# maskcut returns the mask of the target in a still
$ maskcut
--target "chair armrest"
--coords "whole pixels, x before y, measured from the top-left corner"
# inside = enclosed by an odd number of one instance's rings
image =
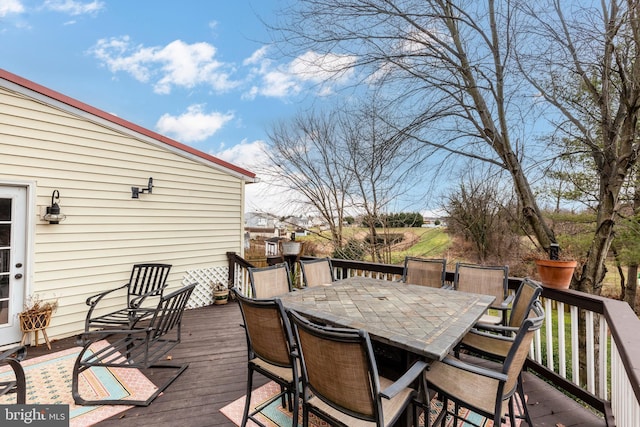
[[[91,308],[95,307],[100,300],[107,295],[118,290],[120,290],[127,287],[129,285],[127,284],[122,285],[122,286],[102,292],[89,297],[86,300],[86,305],[90,306]],[[90,312],[92,311],[91,309]]]
[[[410,386],[425,370],[429,365],[425,362],[420,360],[415,362],[409,370],[404,373],[401,377],[388,387],[384,390],[380,392],[380,396],[387,399],[391,399],[401,391],[406,388]]]
[[[163,286],[159,288],[134,298],[130,301],[130,308],[134,309],[139,308],[146,298],[150,296],[161,295],[166,287],[167,287],[167,284],[164,284]]]
[[[8,359],[12,359],[18,361],[22,361],[26,356],[27,350],[25,346],[21,345],[14,347],[10,348],[0,353],[0,362]]]
[[[470,332],[480,333],[479,332],[499,334],[505,335],[505,333],[509,333],[509,334],[518,332],[519,328],[515,327],[483,323],[477,322],[473,327]]]
[[[514,299],[514,295],[511,294],[507,296],[500,305],[501,307],[501,309],[507,309]]]
[[[447,357],[440,362],[458,369],[475,374],[489,378],[499,381],[504,382],[508,379],[507,375],[490,369],[462,361],[458,359],[451,357]]]

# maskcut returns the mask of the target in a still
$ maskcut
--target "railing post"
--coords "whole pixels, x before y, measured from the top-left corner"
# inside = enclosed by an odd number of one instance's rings
[[[235,285],[235,265],[236,265],[235,261],[236,253],[234,252],[227,252],[226,255],[227,255],[228,263],[228,284],[232,284]]]

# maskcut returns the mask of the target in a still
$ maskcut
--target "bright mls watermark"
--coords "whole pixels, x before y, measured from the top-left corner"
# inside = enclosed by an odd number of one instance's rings
[[[42,427],[69,427],[69,405],[21,405],[15,404],[13,405],[0,405],[0,426],[7,427],[21,426]]]

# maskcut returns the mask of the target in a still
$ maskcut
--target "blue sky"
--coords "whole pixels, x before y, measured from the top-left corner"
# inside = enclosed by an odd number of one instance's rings
[[[324,76],[298,59],[277,58],[275,48],[269,45],[269,34],[260,18],[269,22],[283,2],[278,0],[173,0],[0,0],[0,67],[49,88],[251,170],[260,161],[262,145],[269,127],[275,120],[289,117],[313,97],[314,85]],[[259,185],[250,185],[246,210],[257,208],[271,209],[257,196],[263,192]]]

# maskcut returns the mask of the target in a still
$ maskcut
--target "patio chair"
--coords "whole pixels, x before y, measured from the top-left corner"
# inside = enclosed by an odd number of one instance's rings
[[[469,354],[473,354],[493,360],[502,362],[507,356],[513,342],[512,340],[504,340],[504,336],[513,337],[535,305],[540,303],[538,299],[542,291],[542,286],[537,282],[528,278],[524,278],[516,293],[507,326],[483,324],[478,324],[468,333],[464,336],[461,342],[456,348],[456,356],[459,356],[461,349]],[[521,375],[518,380],[517,391],[523,406],[524,417],[529,426],[533,425],[527,408]]]
[[[449,356],[441,361],[432,362],[425,374],[429,391],[434,391],[438,393],[438,399],[442,400],[442,410],[434,425],[439,421],[444,427],[448,415],[454,416],[454,426],[461,419],[458,414],[459,408],[464,407],[485,417],[491,419],[496,426],[501,425],[504,415],[508,414],[511,426],[515,425],[514,396],[523,366],[528,354],[532,340],[536,331],[540,329],[544,318],[544,311],[540,303],[533,305],[531,316],[524,320],[519,328],[515,337],[496,336],[496,338],[508,342],[509,349],[503,362],[496,370],[484,367]],[[449,407],[449,400],[454,402],[453,411]]]
[[[11,393],[16,393],[16,404],[26,404],[26,381],[25,374],[20,362],[23,360],[26,355],[26,347],[22,345],[5,350],[0,355],[0,366],[7,363],[11,368],[13,372],[13,376],[6,380],[0,381],[0,396]]]
[[[406,283],[437,288],[445,287],[446,263],[446,259],[431,259],[407,256],[405,259],[403,276],[402,281]]]
[[[514,297],[508,293],[508,266],[486,266],[474,264],[460,263],[456,264],[454,280],[454,288],[459,291],[496,296],[495,299],[489,309],[500,311],[501,315],[498,316],[487,313],[479,320],[480,323],[495,324],[506,324],[507,311]]]
[[[110,329],[85,332],[82,336],[82,340],[85,344],[76,359],[72,375],[72,393],[75,403],[81,405],[126,405],[147,406],[188,368],[188,363],[180,365],[160,362],[167,360],[167,355],[181,340],[181,322],[186,305],[197,283],[193,283],[161,297],[146,326],[129,329]],[[94,400],[84,399],[79,392],[79,374],[93,368],[107,368],[170,369],[176,371],[145,400],[111,399]],[[108,340],[107,345],[98,349],[90,347],[99,340]]]
[[[368,333],[364,330],[337,328],[315,324],[304,318],[292,310],[289,314],[302,365],[303,391],[303,426],[309,426],[309,413],[314,414],[331,425],[357,427],[374,425],[380,427],[393,425],[413,402],[417,391],[409,386],[415,382],[419,383],[424,393],[425,389],[423,373],[427,366],[425,361],[417,361],[395,382],[379,375]]]
[[[85,332],[95,329],[108,328],[121,328],[126,329],[133,328],[138,321],[149,318],[153,312],[153,308],[143,311],[143,304],[148,297],[162,297],[168,275],[172,266],[168,264],[147,263],[133,265],[129,281],[123,285],[100,293],[87,298],[86,304],[90,307],[85,320]],[[101,312],[99,304],[106,296],[126,290],[126,299],[122,307],[104,314],[98,314]]]
[[[241,426],[245,426],[249,419],[262,425],[254,416],[277,399],[282,398],[283,407],[287,407],[292,413],[292,426],[297,427],[298,423],[299,391],[299,361],[293,356],[294,348],[290,325],[281,302],[276,299],[251,299],[244,296],[236,288],[232,288],[239,303],[243,318],[246,335],[248,352],[248,369],[246,397]],[[253,376],[255,371],[275,382],[280,386],[281,392],[250,411],[251,394],[253,389]]]
[[[248,268],[249,276],[253,298],[262,299],[269,299],[292,291],[292,284],[289,266],[287,263],[279,263],[272,266],[264,267],[252,267]]]
[[[308,260],[300,260],[300,267],[302,272],[303,282],[305,287],[310,287],[329,284],[335,281],[333,269],[330,258],[323,258]]]

